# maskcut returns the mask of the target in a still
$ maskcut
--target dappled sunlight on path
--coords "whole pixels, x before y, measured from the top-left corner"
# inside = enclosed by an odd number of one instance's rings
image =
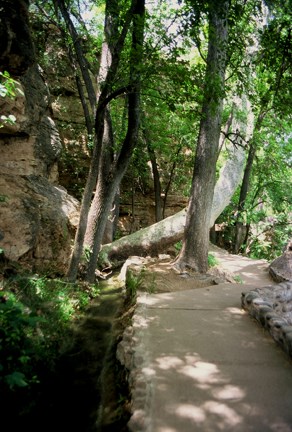
[[[241,293],[250,290],[251,286],[262,286],[271,282],[264,269],[266,264],[261,261],[253,262],[244,260],[240,265],[232,261],[232,255],[222,258],[230,270],[233,264],[236,273],[241,275],[248,285],[227,283],[192,290],[155,294],[140,293],[134,324],[135,343],[134,354],[134,362],[139,380],[135,381],[135,374],[133,374],[133,415],[129,423],[130,430],[142,432],[213,432],[220,431],[245,432],[249,431],[260,432],[292,432],[292,367],[291,360],[258,324],[251,319],[241,307]]]
[[[243,256],[230,254],[214,246],[212,248],[212,253],[217,259],[221,267],[229,272],[234,274],[239,275],[243,283],[257,285],[257,286],[269,284],[274,284],[268,273],[268,262],[265,260],[253,259]]]

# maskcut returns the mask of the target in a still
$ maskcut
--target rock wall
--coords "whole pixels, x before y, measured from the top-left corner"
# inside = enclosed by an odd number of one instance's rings
[[[273,286],[268,286],[260,288],[254,289],[246,293],[242,293],[242,307],[266,329],[277,343],[282,347],[291,358],[292,356],[292,281],[286,281]]]
[[[0,12],[1,24],[0,32],[4,33],[5,22],[11,39],[1,45],[0,58],[5,68],[19,83],[15,98],[0,98],[0,113],[6,115],[13,114],[16,118],[15,124],[0,124],[0,149],[1,153],[0,174],[0,247],[9,260],[27,262],[35,269],[56,269],[63,272],[69,257],[73,231],[78,221],[78,201],[69,195],[64,188],[58,186],[58,160],[61,150],[61,143],[59,134],[51,115],[50,95],[40,69],[32,60],[31,52],[26,46],[32,46],[28,29],[27,14],[23,13],[18,27],[13,26],[7,16],[13,16],[21,10],[27,11],[27,2],[21,0],[13,2],[4,2]],[[24,49],[22,37],[25,31],[26,43]]]

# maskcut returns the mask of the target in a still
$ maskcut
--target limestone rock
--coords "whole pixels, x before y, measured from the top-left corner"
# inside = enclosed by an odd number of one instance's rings
[[[29,262],[35,269],[64,271],[69,257],[72,235],[78,221],[78,201],[67,194],[66,190],[58,186],[52,184],[42,176],[17,176],[5,174],[0,177],[0,190],[5,192],[4,201],[0,206],[0,246],[4,251],[6,257],[13,261]]]
[[[44,270],[64,271],[70,254],[71,241],[78,222],[78,211],[79,203],[58,185],[58,161],[62,146],[58,131],[52,116],[50,101],[50,95],[41,70],[35,62],[32,41],[30,36],[27,11],[29,2],[25,0],[5,1],[0,9],[0,59],[2,65],[18,83],[15,98],[0,98],[0,110],[3,115],[13,114],[16,118],[15,124],[0,123],[0,150],[1,154],[0,175],[0,247],[4,252],[6,258],[15,261],[27,262],[35,271]]]
[[[277,282],[287,281],[292,280],[292,239],[287,245],[285,249],[283,254],[272,262],[269,267],[269,272],[272,278]]]

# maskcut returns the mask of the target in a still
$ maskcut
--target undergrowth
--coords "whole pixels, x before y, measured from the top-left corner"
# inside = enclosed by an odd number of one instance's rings
[[[213,254],[209,253],[208,256],[208,265],[209,267],[213,267],[219,264],[218,260],[216,258]]]
[[[45,276],[31,275],[18,275],[8,279],[2,278],[0,288],[0,392],[4,401],[3,410],[12,410],[19,415],[24,414],[31,409],[43,383],[54,371],[56,362],[65,347],[70,344],[71,324],[79,318],[91,299],[99,295],[99,290],[96,285],[80,284],[73,284],[67,283],[60,279],[51,279]]]

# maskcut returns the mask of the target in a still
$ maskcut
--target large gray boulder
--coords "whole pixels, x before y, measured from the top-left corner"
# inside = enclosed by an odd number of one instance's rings
[[[292,281],[292,240],[290,240],[286,246],[282,255],[274,260],[270,265],[269,268],[269,272],[272,278],[277,282],[288,281]]]
[[[51,184],[48,180],[40,176],[14,176],[5,174],[0,176],[0,193],[5,192],[5,201],[0,203],[0,246],[4,251],[6,258],[27,264],[36,270],[65,272],[70,252],[71,241],[74,235],[74,229],[78,222],[78,202],[59,186]]]

